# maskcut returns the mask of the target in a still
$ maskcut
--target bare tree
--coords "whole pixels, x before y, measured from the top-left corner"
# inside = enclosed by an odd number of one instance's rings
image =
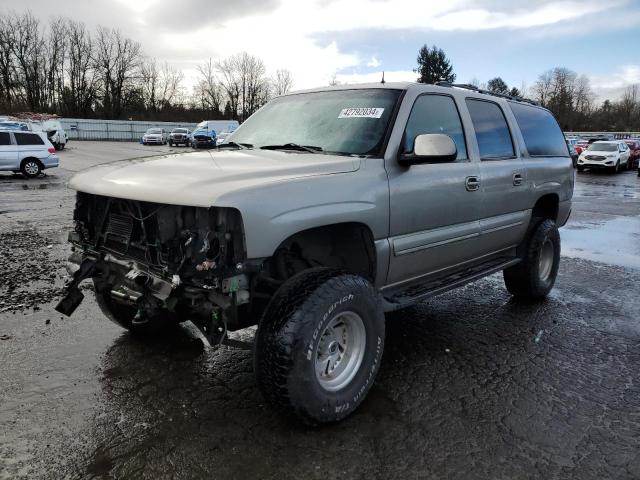
[[[29,10],[27,12],[21,15],[13,14],[9,17],[12,28],[9,39],[9,47],[15,59],[18,84],[22,86],[17,91],[28,109],[35,111],[41,111],[43,96],[43,77],[42,72],[44,62],[42,48],[42,40],[39,21]]]
[[[220,68],[210,59],[206,62],[197,66],[200,76],[194,90],[194,97],[198,106],[204,110],[211,116],[220,116],[222,109],[222,104],[224,100],[225,91],[228,92],[218,80],[216,76],[216,72]]]
[[[73,115],[89,116],[97,99],[99,83],[95,69],[94,53],[94,43],[84,24],[76,21],[68,20],[66,27],[68,45],[67,52],[66,75],[69,87],[65,89],[64,100],[65,110]]]
[[[278,96],[283,95],[289,92],[293,86],[293,76],[290,70],[284,69],[278,69],[272,79],[273,91],[273,95]]]
[[[103,114],[107,118],[118,118],[122,116],[125,102],[131,95],[141,62],[141,47],[139,43],[123,36],[119,30],[99,27],[96,36],[95,66],[100,76],[102,91]]]
[[[227,97],[228,105],[231,114],[235,117],[238,115],[238,110],[240,99],[242,92],[242,82],[238,74],[235,57],[231,57],[223,60],[216,63],[216,69],[220,76],[220,83]]]
[[[2,16],[0,18],[0,104],[10,111],[15,101],[16,77],[16,71],[15,58],[13,54],[11,46],[13,39],[13,23],[14,17]]]

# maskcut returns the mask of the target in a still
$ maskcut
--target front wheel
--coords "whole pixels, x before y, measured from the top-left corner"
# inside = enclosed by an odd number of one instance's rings
[[[582,172],[584,171],[584,167],[582,166],[577,166],[577,170],[578,172]]]
[[[550,219],[545,219],[538,224],[521,246],[522,251],[522,261],[518,264],[504,270],[504,280],[508,291],[514,296],[532,299],[540,299],[546,297],[553,287],[558,271],[560,259],[560,237],[558,229],[554,221]]]
[[[620,172],[620,162],[618,161],[615,166],[614,168],[613,166],[613,173],[617,173],[616,174]]]
[[[129,330],[132,334],[140,338],[157,336],[169,332],[177,326],[179,322],[172,318],[167,314],[160,313],[155,317],[142,322],[136,320],[137,308],[116,302],[111,299],[108,290],[103,290],[101,285],[94,280],[95,295],[97,303],[100,309],[105,316],[114,323],[125,329]]]
[[[291,278],[277,292],[265,311],[257,333],[255,349],[255,368],[258,385],[268,403],[310,425],[339,421],[353,412],[363,400],[374,381],[380,365],[384,344],[384,316],[377,293],[368,281],[360,277],[323,268],[307,270]]]

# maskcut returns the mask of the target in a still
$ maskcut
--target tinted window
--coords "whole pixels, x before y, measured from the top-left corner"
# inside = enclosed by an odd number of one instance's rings
[[[506,120],[502,111],[498,105],[492,102],[471,99],[467,99],[466,101],[474,127],[478,144],[481,159],[509,158],[515,156],[514,149],[509,130]]]
[[[11,145],[11,143],[10,134],[7,132],[0,132],[0,145]]]
[[[551,113],[544,109],[532,106],[516,103],[509,103],[513,112],[524,139],[526,147],[530,155],[535,156],[561,156],[566,157],[568,152],[563,141],[564,136],[557,122]]]
[[[15,139],[18,145],[44,145],[44,142],[40,136],[36,134],[26,133],[20,133],[14,132]]]
[[[436,133],[441,133],[449,135],[455,142],[457,149],[457,159],[467,159],[467,153],[464,135],[459,114],[456,105],[451,97],[440,95],[422,95],[416,101],[412,109],[405,131],[404,152],[409,153],[413,151],[415,137],[421,134]]]

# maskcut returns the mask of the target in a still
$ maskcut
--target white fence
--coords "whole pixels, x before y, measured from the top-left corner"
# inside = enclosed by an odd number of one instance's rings
[[[163,128],[169,132],[175,128],[186,128],[193,130],[197,124],[185,122],[154,122],[88,119],[61,118],[59,119],[70,140],[98,140],[121,141],[139,141],[144,133],[150,128]],[[237,124],[226,120],[216,121],[217,132],[229,130],[233,130]]]

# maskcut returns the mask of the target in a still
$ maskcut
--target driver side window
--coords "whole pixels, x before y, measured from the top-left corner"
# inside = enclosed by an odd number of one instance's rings
[[[468,159],[464,134],[459,113],[453,98],[445,95],[427,94],[417,98],[412,109],[405,131],[403,146],[403,153],[412,153],[414,145],[415,137],[422,134],[440,133],[449,135],[455,143],[457,150],[457,160]]]

